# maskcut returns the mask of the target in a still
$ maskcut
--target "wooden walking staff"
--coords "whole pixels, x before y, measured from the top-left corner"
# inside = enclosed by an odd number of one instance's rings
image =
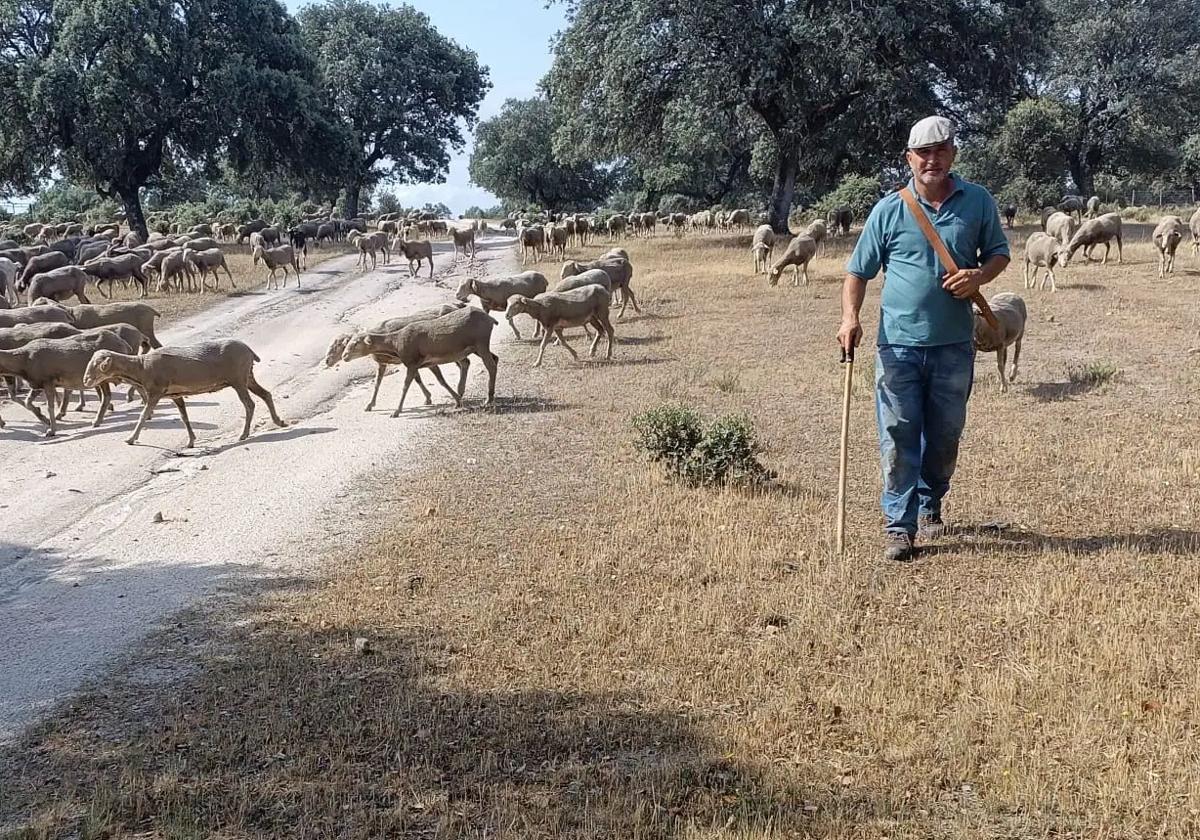
[[[848,454],[848,441],[850,410],[850,402],[853,372],[854,350],[853,346],[848,350],[842,349],[841,362],[845,370],[844,381],[840,444],[840,460],[838,486],[836,529],[836,552],[840,559],[844,553],[845,519]]]
[[[935,253],[945,269],[950,274],[956,273],[959,269],[945,244],[934,228],[926,213],[920,208],[915,197],[906,186],[900,190],[901,197],[918,224],[927,240],[934,249]],[[982,316],[995,333],[1000,334],[1001,328],[982,292],[977,291],[969,298],[978,308]]]

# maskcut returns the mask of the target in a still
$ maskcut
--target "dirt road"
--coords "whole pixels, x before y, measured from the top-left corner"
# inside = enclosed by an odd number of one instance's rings
[[[402,379],[385,379],[376,411],[364,413],[375,366],[366,360],[326,370],[322,361],[331,337],[351,327],[449,300],[461,272],[499,273],[513,260],[510,238],[481,242],[478,264],[453,266],[448,247],[438,246],[436,284],[425,275],[414,280],[400,262],[361,276],[351,256],[330,260],[304,276],[301,291],[258,293],[231,300],[158,333],[165,344],[232,336],[249,343],[261,359],[255,375],[272,393],[289,429],[274,428],[262,403],[257,403],[251,438],[238,443],[244,410],[232,390],[187,401],[198,439],[195,450],[182,449],[187,437],[172,404],[162,403],[135,447],[124,444],[142,405],[122,402],[99,429],[90,429],[96,398],[83,413],[71,411],[58,439],[42,440],[43,427],[26,411],[10,403],[3,406],[7,426],[0,434],[0,742],[12,739],[17,731],[168,614],[246,578],[303,574],[323,547],[360,529],[363,514],[347,507],[358,476],[385,467],[402,474],[416,444],[450,398],[434,390],[434,410],[423,409],[420,392],[410,389],[405,416],[391,420]],[[477,402],[485,385],[483,366],[475,364],[467,388],[467,399]],[[498,328],[493,341],[506,339]]]

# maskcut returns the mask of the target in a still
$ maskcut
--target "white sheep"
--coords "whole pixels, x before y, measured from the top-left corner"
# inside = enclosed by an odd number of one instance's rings
[[[518,314],[528,314],[539,322],[544,332],[534,368],[541,365],[546,347],[552,335],[557,337],[559,343],[578,361],[578,355],[567,342],[562,331],[569,327],[591,325],[597,329],[597,333],[591,345],[589,353],[594,356],[601,334],[608,334],[607,359],[612,357],[614,333],[609,316],[611,297],[610,292],[595,284],[589,284],[576,289],[560,292],[546,292],[533,298],[517,295],[510,299],[506,313],[510,321]]]
[[[788,245],[779,261],[772,266],[769,275],[769,284],[773,286],[777,284],[784,269],[791,265],[793,269],[793,286],[799,286],[799,278],[802,270],[805,285],[809,285],[808,264],[816,253],[817,244],[811,237],[805,234],[799,234]]]
[[[252,250],[254,264],[258,264],[260,259],[269,270],[267,289],[277,288],[276,273],[280,268],[284,271],[283,287],[286,288],[289,268],[294,270],[297,282],[297,286],[299,290],[299,265],[293,248],[289,244],[268,249],[258,246]]]
[[[1043,291],[1048,280],[1052,292],[1056,292],[1056,284],[1053,268],[1057,264],[1061,247],[1060,243],[1049,234],[1038,231],[1030,235],[1026,243],[1023,269],[1024,285],[1025,289],[1033,289],[1037,282],[1036,269],[1042,266],[1047,270],[1040,284]],[[1034,271],[1029,270],[1032,264]]]
[[[1080,248],[1084,248],[1084,256],[1087,261],[1091,260],[1090,251],[1095,245],[1104,244],[1106,252],[1101,264],[1107,264],[1110,246],[1110,240],[1115,239],[1118,247],[1118,262],[1123,262],[1122,243],[1122,220],[1118,213],[1109,213],[1087,221],[1073,235],[1068,245],[1061,249],[1059,262],[1062,267],[1067,267],[1073,254]]]
[[[218,268],[224,269],[232,287],[236,289],[236,283],[228,267],[224,254],[219,248],[215,247],[202,250],[194,250],[189,247],[183,251],[185,260],[191,268],[199,271],[201,291],[203,290],[206,275],[211,272],[214,279],[214,291],[219,291],[219,281]]]
[[[773,228],[769,225],[761,225],[754,231],[751,248],[755,274],[767,273],[776,238]]]
[[[515,295],[533,297],[546,291],[548,285],[547,278],[541,273],[534,271],[528,271],[516,275],[496,278],[465,278],[456,290],[456,298],[465,303],[473,293],[478,298],[484,311],[506,311],[509,299]],[[508,321],[518,341],[522,339],[511,317]]]
[[[1173,215],[1167,215],[1156,226],[1153,232],[1152,240],[1159,253],[1159,278],[1164,280],[1167,273],[1173,273],[1174,267],[1175,252],[1187,228],[1180,217]]]
[[[1059,211],[1055,211],[1045,220],[1044,231],[1056,240],[1062,246],[1067,246],[1081,224],[1073,215]]]
[[[974,338],[976,349],[981,352],[996,352],[1001,392],[1008,391],[1008,382],[1016,380],[1023,336],[1027,320],[1026,305],[1022,298],[1012,293],[1002,292],[992,297],[989,304],[1001,328],[1001,334],[997,335],[989,325],[977,308],[974,308],[975,319]],[[1008,346],[1013,346],[1014,350],[1012,369],[1007,381],[1005,377],[1005,366]]]
[[[1192,238],[1192,249],[1194,257],[1200,253],[1200,209],[1197,209],[1190,218],[1189,223],[1189,227]]]
[[[612,291],[621,290],[622,294],[621,309],[617,317],[623,317],[626,306],[631,302],[636,312],[641,312],[631,286],[633,267],[625,249],[613,249],[591,262],[565,261],[560,272],[560,280],[588,270],[597,269],[603,270],[610,278]]]

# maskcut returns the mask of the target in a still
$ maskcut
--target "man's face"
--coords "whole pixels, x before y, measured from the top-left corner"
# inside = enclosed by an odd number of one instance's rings
[[[941,185],[948,176],[956,156],[956,150],[952,141],[946,141],[938,145],[909,149],[906,154],[906,158],[915,179],[925,187],[936,187]]]

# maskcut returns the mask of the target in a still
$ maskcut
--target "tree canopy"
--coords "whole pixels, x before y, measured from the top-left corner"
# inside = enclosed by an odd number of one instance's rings
[[[302,8],[299,23],[320,70],[323,98],[353,141],[344,166],[344,210],[348,216],[358,215],[359,196],[382,182],[435,182],[444,180],[452,150],[464,147],[464,129],[473,125],[479,104],[490,87],[488,69],[479,64],[476,54],[439,33],[425,15],[406,5],[384,6],[358,0],[329,0]]]
[[[585,159],[563,164],[554,153],[553,144],[555,127],[552,107],[544,98],[507,99],[498,115],[478,125],[469,166],[471,180],[504,200],[519,204],[530,203],[552,208],[573,209],[593,206],[608,196],[614,184],[610,172]]]

